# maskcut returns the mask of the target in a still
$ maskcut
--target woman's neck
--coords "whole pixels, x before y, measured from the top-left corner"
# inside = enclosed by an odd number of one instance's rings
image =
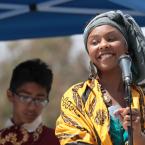
[[[107,90],[111,97],[114,102],[118,102],[122,107],[125,106],[126,103],[124,99],[125,94],[124,83],[122,79],[122,76],[120,72],[118,71],[119,72],[115,71],[113,72],[112,70],[111,72],[107,72],[103,73],[100,75],[99,76],[99,80],[102,87],[106,90]]]
[[[117,71],[113,72],[113,71],[108,72],[110,71],[101,73],[100,77],[99,75],[100,81],[100,82],[104,88],[109,89],[109,90],[112,89],[115,91],[116,90],[117,91],[121,91],[122,90],[124,85],[123,84],[122,76],[120,72],[119,71],[115,72]]]

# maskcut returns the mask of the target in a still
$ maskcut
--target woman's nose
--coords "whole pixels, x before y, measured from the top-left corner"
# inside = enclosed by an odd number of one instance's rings
[[[100,49],[105,49],[110,47],[110,45],[108,41],[104,39],[102,39],[99,46]]]

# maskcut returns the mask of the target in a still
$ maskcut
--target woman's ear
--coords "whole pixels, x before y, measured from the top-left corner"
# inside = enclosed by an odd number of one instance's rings
[[[14,95],[13,95],[12,91],[8,89],[7,92],[7,96],[9,101],[12,102],[13,102]]]

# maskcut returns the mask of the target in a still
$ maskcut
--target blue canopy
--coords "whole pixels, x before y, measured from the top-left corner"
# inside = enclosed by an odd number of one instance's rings
[[[77,34],[81,34],[87,22],[91,18],[97,14],[107,11],[112,10],[121,10],[125,13],[132,15],[136,20],[140,26],[145,26],[145,1],[143,0],[87,0],[0,0],[0,40],[11,40],[31,38],[39,38],[46,37],[63,36]]]

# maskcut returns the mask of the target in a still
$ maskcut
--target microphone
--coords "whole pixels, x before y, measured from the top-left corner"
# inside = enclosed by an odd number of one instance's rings
[[[133,134],[132,119],[132,111],[131,106],[132,100],[131,89],[130,85],[132,81],[132,76],[131,67],[132,61],[130,56],[125,54],[123,55],[121,55],[119,59],[119,64],[122,71],[122,77],[125,84],[126,85],[125,89],[126,97],[125,95],[125,100],[126,100],[128,105],[130,109],[130,113],[129,111],[130,116],[131,126],[128,126],[128,139],[129,145],[133,145]]]
[[[122,77],[124,82],[128,84],[130,84],[132,81],[132,76],[131,67],[132,61],[130,56],[125,54],[123,55],[121,55],[119,59],[119,64],[122,71]]]

